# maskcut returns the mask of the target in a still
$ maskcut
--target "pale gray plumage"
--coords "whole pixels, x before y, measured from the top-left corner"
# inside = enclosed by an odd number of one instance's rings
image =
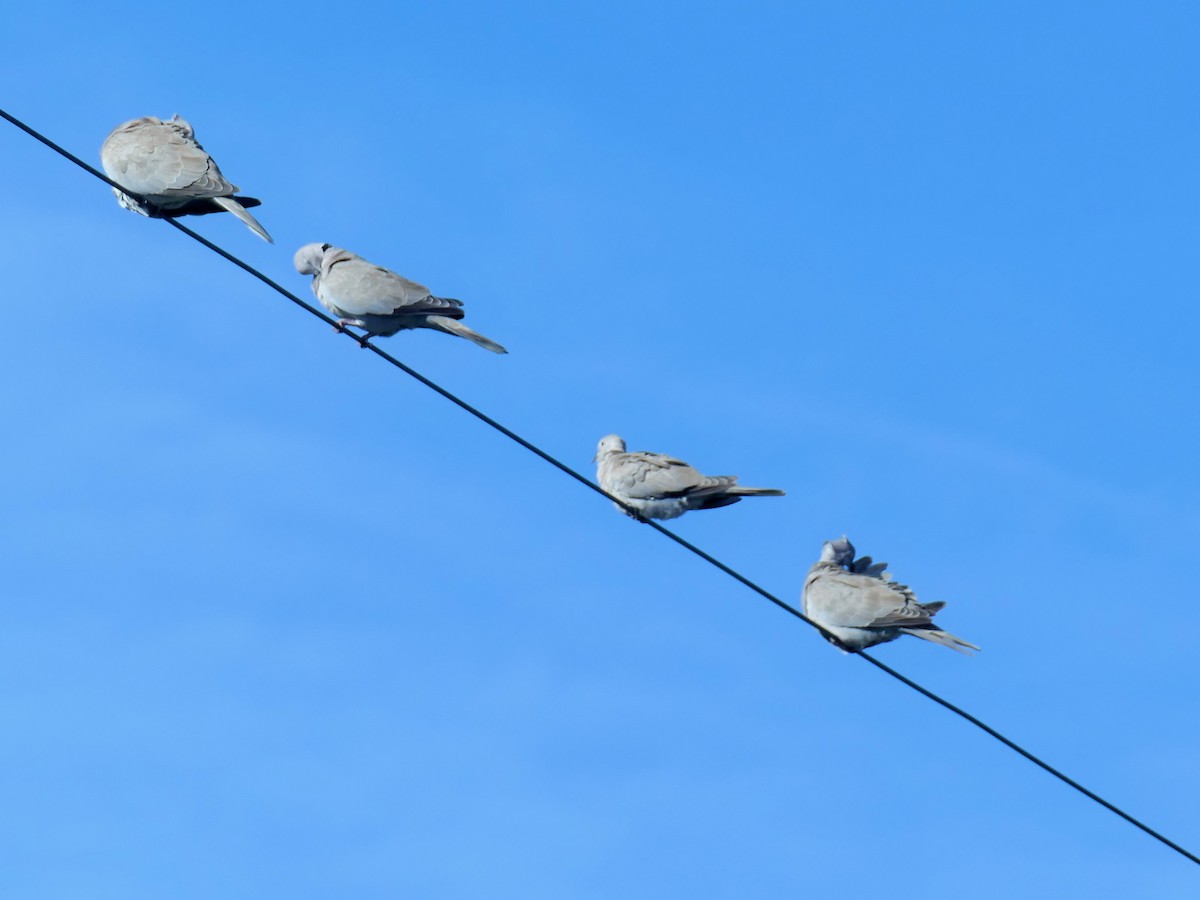
[[[115,188],[113,190],[121,206],[145,216],[165,218],[227,211],[232,213],[263,239],[273,243],[271,236],[244,207],[261,205],[255,198],[233,196],[239,189],[223,176],[216,164],[195,139],[193,129],[187,121],[176,115],[169,122],[150,116],[124,122],[110,133],[101,148],[102,165],[108,176],[128,190],[145,198],[145,203]]]
[[[490,351],[501,354],[508,353],[505,348],[457,321],[464,316],[461,300],[434,296],[427,287],[409,280],[388,269],[375,265],[351,252],[328,244],[311,243],[301,247],[294,256],[294,266],[299,273],[313,275],[312,289],[321,304],[340,319],[338,323],[364,329],[369,335],[390,336],[403,329],[431,328],[464,338]]]
[[[980,648],[936,627],[931,621],[933,616],[945,606],[944,602],[919,603],[911,588],[893,581],[885,563],[875,563],[870,556],[854,559],[854,546],[844,537],[824,543],[819,561],[810,568],[803,589],[801,605],[803,614],[835,636],[845,650],[859,650],[896,639],[903,634],[913,635],[964,653]]]
[[[784,496],[783,490],[744,487],[737,485],[735,476],[706,476],[682,461],[662,454],[646,452],[626,452],[625,440],[614,434],[601,438],[595,457],[598,481],[605,492],[622,501],[637,512],[636,519],[673,519],[690,510],[718,508],[738,502],[745,496]],[[632,515],[618,505],[620,511]]]

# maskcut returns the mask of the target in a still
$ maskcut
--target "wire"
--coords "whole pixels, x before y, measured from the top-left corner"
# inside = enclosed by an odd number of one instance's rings
[[[628,513],[793,616],[813,627],[834,644],[855,655],[973,725],[1086,797],[1107,809],[1192,862],[1200,865],[1200,858],[1082,785],[969,713],[863,651],[845,647],[836,637],[801,612],[718,559],[653,520],[642,519],[634,509],[567,465],[370,342],[367,338],[348,331],[335,320],[289,291],[256,269],[172,218],[165,218],[169,224],[256,278],[292,302],[411,377],[593,491],[612,501]],[[147,202],[145,198],[133,193],[0,108],[0,116],[46,146],[108,184],[141,201]]]

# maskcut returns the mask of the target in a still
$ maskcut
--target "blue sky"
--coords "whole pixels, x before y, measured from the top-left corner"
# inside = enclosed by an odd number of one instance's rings
[[[402,333],[382,346],[584,472],[604,433],[790,494],[680,519],[676,530],[794,603],[822,540],[845,533],[928,599],[949,602],[939,621],[985,650],[971,660],[907,638],[877,650],[880,658],[971,711],[1187,847],[1199,848],[1191,574],[1199,565],[1195,343],[1200,140],[1195,55],[1200,16],[1190,4],[1035,3],[593,4],[213,4],[167,8],[49,3],[9,10],[0,42],[6,109],[95,164],[108,130],[133,116],[183,114],[278,242],[268,247],[228,215],[188,223],[303,296],[290,256],[306,241],[335,242],[467,303],[467,323],[510,348],[503,358],[433,332]],[[306,315],[173,229],[119,209],[107,188],[5,123],[8,327],[0,329],[4,410],[0,619],[0,895],[14,898],[812,896],[1179,896],[1195,892],[1196,868],[909,690],[828,646],[809,630]]]

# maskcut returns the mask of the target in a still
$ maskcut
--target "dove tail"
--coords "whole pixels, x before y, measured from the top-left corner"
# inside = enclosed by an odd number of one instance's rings
[[[469,340],[485,349],[498,354],[507,354],[507,350],[503,346],[476,332],[460,322],[442,315],[428,315],[426,319],[427,324],[451,334]]]
[[[237,217],[253,231],[269,243],[274,243],[273,239],[255,218],[236,200],[230,197],[213,197],[213,202]]]
[[[746,496],[786,496],[785,491],[778,489],[773,489],[746,487],[737,485],[733,485],[726,490],[726,494]]]
[[[900,628],[902,632],[952,649],[970,656],[972,651],[980,651],[981,648],[954,635],[936,628]]]

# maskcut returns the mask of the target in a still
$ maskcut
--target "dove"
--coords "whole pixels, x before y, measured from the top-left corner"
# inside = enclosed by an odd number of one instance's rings
[[[936,627],[931,618],[945,606],[944,602],[918,603],[915,593],[908,587],[893,581],[885,563],[875,563],[870,556],[854,559],[855,547],[844,537],[824,543],[819,561],[810,568],[802,591],[801,608],[804,615],[837,638],[842,649],[856,651],[894,640],[906,633],[967,654],[980,648]]]
[[[150,116],[131,120],[120,125],[109,134],[101,148],[102,165],[109,178],[143,198],[145,202],[114,188],[114,192],[121,206],[148,217],[171,218],[186,215],[201,215],[224,211],[231,212],[264,240],[273,243],[271,236],[245,208],[262,205],[258,199],[234,196],[239,189],[224,177],[214,161],[195,139],[191,124],[175,114],[169,122]]]
[[[625,440],[611,433],[600,440],[594,460],[597,464],[597,478],[604,491],[637,511],[633,513],[614,503],[620,511],[639,519],[673,519],[690,510],[718,508],[739,502],[744,496],[783,496],[785,492],[781,490],[738,486],[736,476],[706,476],[686,463],[666,455],[648,452],[626,452]]]
[[[313,275],[312,290],[322,305],[339,318],[339,326],[353,326],[365,330],[369,335],[390,336],[403,329],[431,328],[464,338],[494,353],[506,354],[505,348],[457,321],[464,316],[461,300],[434,296],[427,287],[409,280],[386,268],[376,265],[349,251],[324,243],[311,243],[301,247],[294,256],[294,266],[301,275]]]

